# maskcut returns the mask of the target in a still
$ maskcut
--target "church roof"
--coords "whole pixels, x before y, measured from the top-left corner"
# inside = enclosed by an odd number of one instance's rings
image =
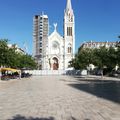
[[[57,38],[62,39],[64,38],[55,30],[54,29],[54,33],[53,31],[49,36],[49,39],[55,36],[57,36]]]
[[[50,34],[52,35],[49,36],[49,39],[53,37],[53,36],[57,36],[59,39],[63,39],[63,38],[57,31],[57,23],[55,23],[54,26],[54,32]]]

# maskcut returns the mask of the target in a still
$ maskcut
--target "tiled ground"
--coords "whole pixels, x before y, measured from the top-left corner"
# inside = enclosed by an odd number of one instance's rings
[[[94,94],[94,87],[92,83],[90,89],[91,90],[92,88],[93,93],[91,92],[86,91],[82,88],[85,87],[80,85],[86,83],[83,81],[79,81],[78,78],[71,77],[67,76],[35,76],[29,79],[14,80],[5,82],[0,82],[0,120],[120,120],[120,103],[105,98],[106,97],[101,97]],[[72,85],[76,85],[81,86],[80,89]],[[119,94],[117,90],[117,97],[120,98],[120,92]]]

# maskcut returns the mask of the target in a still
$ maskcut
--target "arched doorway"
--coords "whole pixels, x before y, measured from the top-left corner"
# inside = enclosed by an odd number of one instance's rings
[[[58,60],[55,56],[53,59],[53,70],[58,70],[59,66]]]

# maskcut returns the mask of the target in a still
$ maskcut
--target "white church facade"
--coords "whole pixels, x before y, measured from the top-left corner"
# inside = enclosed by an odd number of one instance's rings
[[[41,16],[36,19],[34,19],[34,24],[38,23],[37,28],[35,25],[34,30],[33,38],[34,44],[34,56],[38,64],[38,68],[44,70],[63,70],[68,69],[68,68],[70,65],[69,61],[70,61],[74,58],[75,48],[75,23],[74,14],[71,3],[71,0],[67,0],[67,3],[66,8],[64,11],[63,35],[62,37],[57,31],[57,24],[58,23],[54,24],[54,31],[49,36],[48,33],[49,29],[47,22],[48,24],[48,17],[45,15]],[[40,19],[42,19],[42,25],[41,29],[38,29]],[[39,31],[40,30],[44,33],[39,35],[37,35],[41,32]],[[46,33],[46,35],[45,36],[45,31]],[[39,39],[40,37],[41,39],[41,40]],[[45,24],[43,23],[46,22]],[[45,27],[46,29],[43,28]]]

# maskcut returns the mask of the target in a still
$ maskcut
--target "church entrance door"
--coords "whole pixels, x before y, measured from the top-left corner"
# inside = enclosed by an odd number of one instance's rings
[[[58,70],[59,66],[58,60],[55,56],[53,59],[53,70]]]

